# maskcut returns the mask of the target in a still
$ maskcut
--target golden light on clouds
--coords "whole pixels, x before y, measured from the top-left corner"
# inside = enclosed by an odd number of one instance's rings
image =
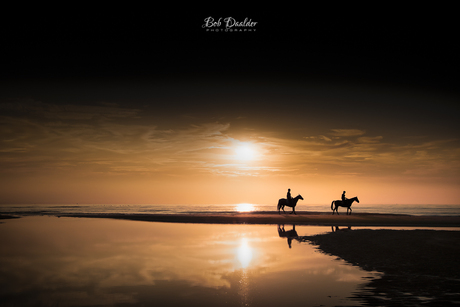
[[[0,185],[4,203],[117,203],[238,204],[238,211],[251,211],[250,204],[269,204],[284,196],[288,187],[305,197],[305,203],[329,203],[333,199],[339,198],[344,189],[368,203],[455,203],[459,196],[460,147],[458,139],[440,134],[437,138],[422,135],[395,136],[385,130],[362,128],[339,128],[342,123],[334,124],[332,129],[325,120],[324,125],[293,130],[282,127],[276,128],[253,125],[251,129],[236,128],[239,122],[234,119],[211,121],[207,119],[183,118],[167,125],[138,108],[123,107],[113,104],[90,105],[86,106],[62,105],[32,101],[20,102],[0,105],[1,156],[0,165],[1,172]]]

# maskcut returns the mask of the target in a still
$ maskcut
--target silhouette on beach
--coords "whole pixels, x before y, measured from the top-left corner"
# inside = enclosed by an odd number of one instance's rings
[[[278,224],[278,231],[279,237],[283,238],[287,238],[287,240],[289,248],[291,248],[292,241],[293,239],[297,239],[298,237],[297,231],[295,229],[295,224],[293,225],[293,229],[286,231],[284,227],[284,223],[283,225]]]
[[[335,211],[339,215],[338,211],[338,207],[346,207],[347,209],[347,215],[350,214],[350,216],[352,211],[351,206],[354,201],[355,201],[359,203],[359,201],[358,197],[355,197],[348,199],[344,197],[344,194],[342,194],[343,198],[345,198],[345,200],[336,200],[332,201],[331,205],[331,209],[333,212],[333,216]]]
[[[286,206],[294,208],[292,209],[294,210],[290,213],[292,214],[292,213],[296,214],[295,210],[295,206],[296,206],[299,199],[303,200],[303,198],[299,193],[299,195],[289,201],[288,200],[283,198],[279,199],[278,206],[277,206],[279,214],[280,214],[280,209],[282,209],[285,214],[285,212],[284,207]]]

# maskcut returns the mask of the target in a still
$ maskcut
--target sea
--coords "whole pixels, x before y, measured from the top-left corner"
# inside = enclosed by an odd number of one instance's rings
[[[89,213],[94,214],[98,213],[143,214],[209,214],[213,213],[226,214],[241,212],[277,212],[276,205],[267,205],[244,203],[238,204],[212,204],[202,205],[190,204],[184,205],[176,204],[172,205],[150,204],[0,204],[0,214],[27,215],[56,215]],[[356,204],[352,206],[353,213],[392,214],[422,216],[460,216],[460,205],[436,205],[398,204],[366,205]],[[303,204],[296,207],[296,212],[308,212],[331,213],[330,205],[321,204]],[[346,208],[339,208],[339,212],[346,213]],[[285,207],[286,212],[291,212],[293,209]]]

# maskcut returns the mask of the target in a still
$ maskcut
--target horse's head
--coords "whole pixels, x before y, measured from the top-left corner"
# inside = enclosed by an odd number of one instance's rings
[[[359,201],[358,197],[355,197],[356,200],[359,204]]]
[[[304,200],[303,197],[299,194],[296,198],[301,199],[299,200]]]

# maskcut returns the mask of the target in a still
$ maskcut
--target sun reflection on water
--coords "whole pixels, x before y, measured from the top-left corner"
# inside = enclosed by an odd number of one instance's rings
[[[238,247],[237,254],[238,260],[240,261],[242,268],[247,268],[249,265],[252,259],[253,254],[251,248],[248,243],[248,239],[246,238],[242,238],[240,246]]]
[[[245,203],[241,203],[236,205],[235,210],[239,212],[251,212],[255,210],[255,206],[253,204]]]

